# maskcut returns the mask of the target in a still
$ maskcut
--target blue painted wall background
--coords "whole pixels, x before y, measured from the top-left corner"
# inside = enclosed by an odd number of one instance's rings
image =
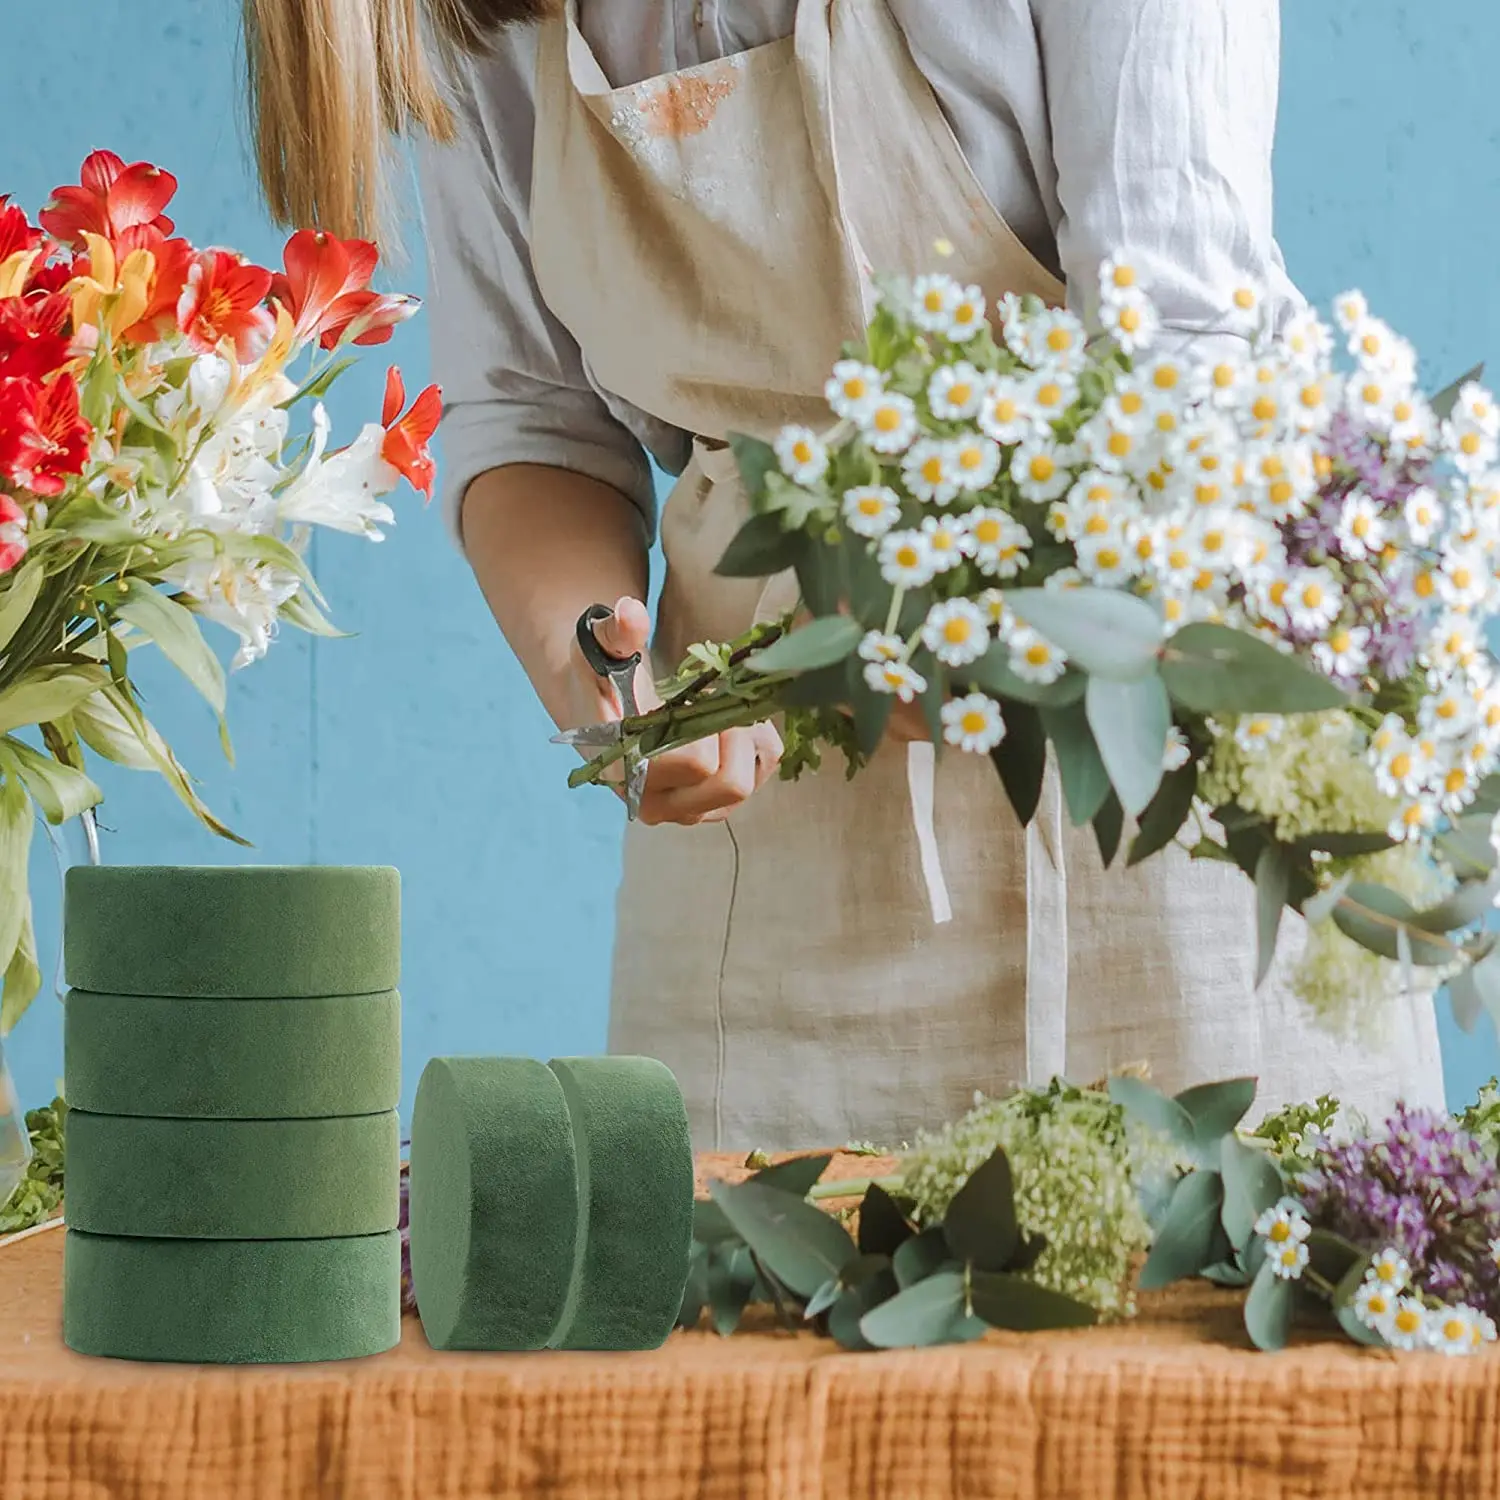
[[[444,1052],[560,1053],[603,1050],[619,814],[601,798],[566,792],[567,753],[547,745],[549,727],[434,515],[404,497],[397,530],[379,547],[337,536],[319,541],[315,567],[349,640],[318,643],[290,634],[232,685],[237,769],[224,766],[207,713],[168,671],[145,673],[158,724],[203,783],[208,802],[255,846],[255,862],[392,862],[404,871],[405,1117],[423,1061]],[[1284,15],[1284,86],[1277,161],[1279,230],[1293,276],[1320,303],[1353,284],[1422,348],[1437,382],[1483,358],[1499,371],[1500,128],[1493,114],[1492,60],[1500,53],[1500,10],[1487,0],[1297,0]],[[170,168],[182,184],[172,213],[194,242],[229,244],[274,265],[281,244],[259,211],[244,152],[235,7],[186,1],[59,0],[17,10],[10,27],[11,68],[0,96],[0,187],[33,209],[99,145]],[[104,772],[109,862],[230,862],[237,852],[206,834],[154,778]],[[403,366],[412,390],[426,379],[425,329],[419,319],[347,377],[330,404],[339,432],[351,436],[379,407],[386,352]],[[25,1101],[44,1101],[62,1072],[60,1007],[45,993],[5,1045]],[[1493,1029],[1464,1038],[1444,1016],[1450,1102],[1461,1105],[1500,1064]],[[43,839],[32,868],[44,962],[57,941],[56,873]],[[393,286],[422,291],[420,231],[407,266],[388,273]],[[80,43],[95,62],[79,71]]]

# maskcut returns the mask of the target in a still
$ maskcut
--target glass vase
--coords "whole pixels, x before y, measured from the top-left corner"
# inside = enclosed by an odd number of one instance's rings
[[[0,1209],[5,1204],[24,1177],[32,1157],[32,1150],[20,1099],[6,1064],[3,1041],[0,1041]]]
[[[44,824],[53,852],[58,875],[58,931],[56,957],[53,974],[53,986],[59,1000],[63,999],[67,989],[64,956],[64,941],[67,870],[75,865],[98,865],[102,863],[98,825],[94,810],[90,809],[59,825]]]

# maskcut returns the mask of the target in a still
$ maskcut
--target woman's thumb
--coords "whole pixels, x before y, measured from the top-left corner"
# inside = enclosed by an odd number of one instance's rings
[[[612,656],[626,658],[645,651],[649,640],[650,626],[649,613],[641,601],[627,597],[619,600],[611,617],[598,623],[595,627],[596,636],[602,648]]]

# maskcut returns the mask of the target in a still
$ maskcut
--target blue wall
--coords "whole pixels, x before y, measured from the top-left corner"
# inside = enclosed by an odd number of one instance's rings
[[[391,862],[404,871],[405,1114],[424,1059],[451,1051],[549,1054],[603,1050],[619,818],[601,797],[566,792],[567,753],[547,745],[549,727],[437,520],[408,495],[395,533],[380,547],[341,537],[322,539],[314,562],[338,620],[356,639],[316,643],[292,634],[234,682],[230,706],[239,764],[224,766],[207,713],[169,672],[144,673],[158,724],[204,784],[208,802],[254,845],[256,862]],[[1500,133],[1491,116],[1491,63],[1500,52],[1500,11],[1486,0],[1306,0],[1287,8],[1279,177],[1280,232],[1294,277],[1320,302],[1354,283],[1425,352],[1439,381],[1485,357],[1500,369],[1494,245],[1500,218]],[[33,210],[98,145],[169,167],[182,183],[173,213],[197,243],[227,243],[274,264],[280,244],[259,213],[248,174],[238,107],[239,55],[229,7],[165,0],[148,7],[111,0],[58,0],[12,17],[10,77],[0,95],[0,185]],[[104,772],[109,862],[223,862],[237,856],[196,824],[154,778]],[[419,319],[346,379],[331,404],[338,431],[350,437],[378,406],[387,351],[404,367],[411,390],[425,380],[425,331]],[[61,1071],[60,1007],[45,994],[5,1045],[26,1101],[48,1098]],[[1450,1100],[1462,1103],[1500,1063],[1489,1023],[1477,1038],[1446,1029]],[[32,873],[45,962],[56,941],[56,875],[43,840]],[[393,284],[421,291],[420,239],[414,234],[411,266],[392,273]],[[82,38],[108,44],[80,69]]]

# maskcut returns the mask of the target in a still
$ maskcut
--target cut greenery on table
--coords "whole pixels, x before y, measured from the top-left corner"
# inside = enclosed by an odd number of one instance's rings
[[[50,1106],[28,1112],[24,1119],[33,1152],[25,1176],[0,1208],[0,1237],[31,1228],[54,1216],[62,1203],[67,1105],[58,1097]]]

